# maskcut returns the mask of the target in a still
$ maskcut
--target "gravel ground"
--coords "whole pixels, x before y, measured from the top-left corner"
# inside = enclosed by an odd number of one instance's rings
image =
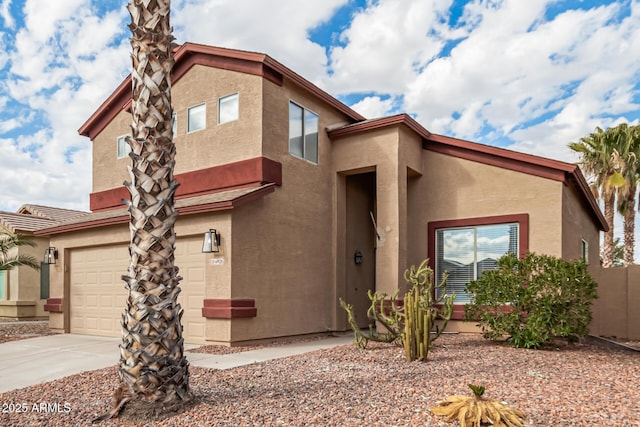
[[[450,335],[440,337],[427,362],[405,363],[401,349],[387,345],[373,345],[363,351],[349,345],[222,371],[191,367],[191,387],[199,403],[183,413],[154,424],[164,426],[449,426],[427,410],[449,394],[468,394],[467,383],[485,385],[487,397],[505,400],[526,413],[528,426],[640,426],[640,355],[636,352],[611,348],[591,343],[568,345],[562,344],[551,350],[524,350],[485,341],[478,335]],[[1,426],[86,426],[93,417],[108,411],[111,403],[111,395],[117,384],[116,367],[69,376],[57,381],[0,394],[3,412],[0,416]],[[101,426],[142,426],[151,424],[135,424],[121,420],[102,421]],[[18,414],[17,407],[27,409]]]
[[[51,335],[48,324],[48,321],[19,321],[12,319],[0,319],[0,343],[25,339],[40,336]]]

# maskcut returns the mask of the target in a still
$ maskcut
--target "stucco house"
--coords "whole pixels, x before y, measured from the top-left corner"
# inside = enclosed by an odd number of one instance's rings
[[[26,318],[43,318],[48,316],[45,306],[46,299],[49,298],[49,270],[51,263],[57,262],[54,252],[49,253],[49,239],[45,236],[34,236],[34,231],[54,226],[63,221],[81,216],[88,213],[79,211],[38,205],[27,204],[22,206],[15,212],[0,211],[0,228],[5,229],[12,233],[22,235],[28,238],[35,245],[15,247],[10,255],[27,255],[42,261],[38,271],[26,266],[18,267],[8,271],[0,271],[0,317],[6,317],[19,319]]]
[[[175,200],[178,208],[176,258],[182,277],[181,296],[186,343],[235,343],[274,337],[348,330],[345,314],[337,302],[340,297],[354,304],[359,319],[364,319],[369,288],[392,293],[402,283],[404,269],[428,257],[438,276],[449,270],[451,288],[459,292],[455,315],[460,318],[465,300],[464,284],[495,264],[495,259],[508,251],[521,254],[532,251],[573,259],[585,258],[597,263],[599,231],[607,226],[578,166],[434,134],[406,114],[368,120],[271,57],[264,54],[186,43],[176,49],[173,77],[174,131],[177,153],[175,174],[180,186]],[[34,232],[58,250],[59,260],[50,270],[49,322],[53,330],[96,335],[119,336],[125,293],[122,277],[128,266],[128,214],[121,201],[129,196],[122,184],[127,178],[128,148],[124,140],[130,125],[130,77],[125,80],[78,131],[93,143],[93,186],[90,198],[91,213]],[[203,253],[203,232],[220,237],[213,253]],[[451,328],[464,328],[462,321]]]

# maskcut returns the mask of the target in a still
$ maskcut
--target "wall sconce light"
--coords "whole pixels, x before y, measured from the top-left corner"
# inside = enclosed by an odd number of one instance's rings
[[[56,260],[58,259],[58,250],[54,247],[48,247],[45,251],[43,263],[46,264],[56,264]]]
[[[220,234],[215,229],[211,229],[204,233],[203,245],[202,249],[202,253],[218,253],[220,245]]]
[[[354,261],[356,265],[358,265],[362,264],[364,256],[363,255],[359,250],[356,250],[355,254],[354,255]]]

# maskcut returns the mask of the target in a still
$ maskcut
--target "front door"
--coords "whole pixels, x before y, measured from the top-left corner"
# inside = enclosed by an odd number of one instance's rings
[[[368,327],[370,322],[367,317],[367,311],[370,305],[370,301],[367,295],[368,291],[375,291],[375,261],[376,232],[374,226],[375,217],[376,185],[376,172],[370,172],[346,176],[346,296],[346,301],[353,306],[354,314],[358,326],[363,328]]]

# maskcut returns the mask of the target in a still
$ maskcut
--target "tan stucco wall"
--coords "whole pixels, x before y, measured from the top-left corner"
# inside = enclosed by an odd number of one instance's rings
[[[574,187],[568,185],[563,187],[563,206],[562,229],[562,257],[568,260],[577,260],[581,259],[582,239],[588,243],[589,250],[588,259],[589,264],[599,265],[599,231],[585,207],[578,197]]]
[[[177,115],[177,133],[174,137],[176,148],[176,159],[175,174],[196,170],[261,156],[262,104],[262,87],[263,81],[262,77],[196,65],[172,87],[172,104]],[[117,137],[130,133],[131,113],[123,110],[105,128],[93,141],[93,193],[122,186],[123,180],[130,180],[126,167],[131,163],[129,157],[117,159]],[[218,98],[239,92],[239,120],[218,125],[217,121],[218,113],[217,108]],[[197,132],[187,133],[187,109],[206,102],[206,128]]]
[[[377,290],[392,294],[403,282],[402,277],[408,262],[408,231],[407,186],[408,175],[416,175],[422,171],[421,159],[423,154],[420,138],[409,132],[402,126],[389,127],[339,139],[333,142],[333,160],[336,173],[355,173],[372,170],[376,171],[377,226],[380,237],[377,243],[376,268]],[[343,208],[335,212],[335,222],[340,230],[343,226]],[[344,203],[344,191],[339,189],[340,183],[336,176],[337,204]]]
[[[258,311],[257,318],[233,320],[232,341],[324,332],[334,328],[334,316],[338,306],[334,291],[332,230],[333,204],[331,147],[325,128],[338,122],[345,122],[345,117],[312,97],[308,93],[285,81],[283,88],[269,82],[264,82],[263,136],[262,155],[282,164],[282,186],[269,195],[233,211],[233,249],[232,298],[255,298]],[[317,114],[319,119],[319,160],[317,165],[289,155],[289,100]]]
[[[44,311],[44,306],[45,300],[40,299],[40,271],[25,266],[21,266],[13,269],[8,272],[8,299],[4,301],[0,301],[0,316],[28,318],[31,317],[45,317],[49,314]],[[44,253],[49,244],[48,239],[29,236],[28,237],[36,246],[24,246],[14,249],[14,253],[18,253],[22,255],[32,256],[38,262],[42,261],[44,257]]]
[[[529,251],[562,257],[562,223],[563,183],[523,173],[432,152],[427,152],[423,159],[423,168],[424,176],[417,184],[414,206],[423,214],[419,234],[425,237],[419,243],[421,253],[426,253],[427,235],[427,222],[436,221],[495,216],[500,215],[529,213]]]

